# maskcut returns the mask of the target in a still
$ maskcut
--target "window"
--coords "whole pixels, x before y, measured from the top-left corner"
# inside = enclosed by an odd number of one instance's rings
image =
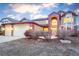
[[[48,31],[48,28],[44,28],[44,31]]]

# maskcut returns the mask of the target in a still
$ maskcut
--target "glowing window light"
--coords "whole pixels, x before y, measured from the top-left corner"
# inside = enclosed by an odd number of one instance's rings
[[[64,23],[74,22],[73,21],[73,19],[71,18],[64,18]]]
[[[29,27],[29,29],[32,29],[32,27]]]
[[[57,25],[57,20],[55,19],[52,20],[52,25]]]
[[[6,29],[2,27],[1,29],[4,31]]]
[[[48,31],[48,28],[44,28],[44,31]]]
[[[26,29],[27,30],[29,30],[33,28],[31,26],[27,26]]]

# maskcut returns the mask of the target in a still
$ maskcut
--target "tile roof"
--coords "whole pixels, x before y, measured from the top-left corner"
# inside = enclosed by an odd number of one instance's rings
[[[33,21],[39,21],[48,20],[48,18],[40,18],[36,19],[31,20]]]
[[[69,11],[65,12],[62,16],[62,17],[69,13],[70,13],[74,16],[78,16],[77,15],[76,13],[71,11]]]
[[[7,19],[8,20],[13,23],[15,22],[19,22],[18,21],[12,18],[8,17],[4,18],[2,18],[0,22],[2,22]]]
[[[28,23],[29,24],[33,24],[43,27],[48,27],[48,25],[44,25],[33,22],[19,22],[15,23],[9,23],[3,24],[1,25],[13,24],[24,24]]]
[[[30,20],[26,18],[25,18],[23,18],[19,21],[22,22],[26,22]]]

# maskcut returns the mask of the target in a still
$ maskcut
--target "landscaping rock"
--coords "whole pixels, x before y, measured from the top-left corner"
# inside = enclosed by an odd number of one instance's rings
[[[71,41],[69,40],[60,40],[61,43],[71,43]]]

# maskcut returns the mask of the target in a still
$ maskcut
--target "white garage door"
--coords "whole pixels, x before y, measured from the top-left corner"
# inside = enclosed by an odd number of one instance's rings
[[[24,36],[24,34],[27,29],[28,31],[28,26],[30,25],[24,24],[16,24],[18,25],[14,25],[14,34],[12,35],[17,36],[25,37]]]

